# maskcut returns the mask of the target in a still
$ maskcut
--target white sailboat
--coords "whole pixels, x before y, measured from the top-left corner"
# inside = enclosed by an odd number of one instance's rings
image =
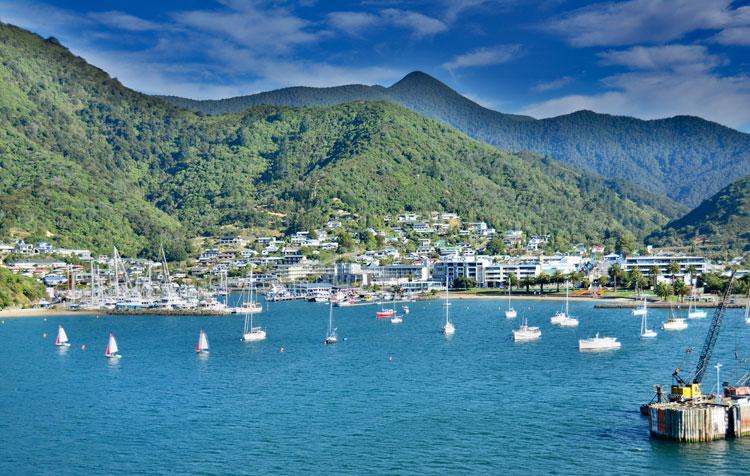
[[[694,291],[691,295],[691,299],[689,304],[688,315],[688,319],[703,318],[707,317],[707,311],[697,308],[696,304],[697,296]]]
[[[198,342],[196,346],[196,353],[209,353],[209,346],[207,338],[205,331],[202,328],[200,331],[199,338]]]
[[[648,329],[648,318],[647,314],[646,301],[644,297],[643,311],[645,311],[640,315],[642,316],[641,325],[640,339],[643,340],[655,339],[657,336],[657,332],[652,329]]]
[[[59,325],[58,333],[55,342],[56,346],[61,347],[69,347],[70,345],[67,334],[66,333],[62,325]]]
[[[445,323],[443,327],[443,334],[447,336],[452,336],[455,332],[455,327],[450,320],[449,315],[449,308],[450,304],[449,299],[448,280],[448,276],[446,274],[446,290],[444,307],[445,309]]]
[[[105,356],[109,359],[117,359],[121,358],[121,354],[119,352],[118,346],[116,341],[114,335],[110,333],[109,340],[107,348],[105,352]]]
[[[647,311],[647,302],[645,297],[644,297],[642,306],[637,307],[632,311],[632,315],[635,316],[642,316],[646,315]]]
[[[264,340],[267,336],[266,331],[261,328],[261,327],[253,325],[253,321],[255,310],[253,306],[248,306],[246,309],[244,322],[243,335],[242,340],[246,342],[254,342]],[[248,299],[252,304],[253,298],[254,283],[252,279],[252,269],[251,267],[250,278],[251,284],[248,293]]]
[[[508,308],[505,312],[505,317],[508,319],[513,319],[517,317],[517,311],[512,307],[511,298],[510,281],[509,279],[508,294]]]
[[[324,342],[326,345],[333,344],[337,343],[338,339],[336,331],[337,329],[333,327],[333,302],[332,298],[329,302],[329,315],[328,328],[326,336]]]
[[[749,286],[745,310],[744,315],[744,319],[746,324],[750,325],[750,288]]]
[[[399,324],[403,322],[403,318],[399,315],[394,315],[391,319],[391,323],[394,324]]]
[[[527,319],[524,318],[523,324],[517,330],[512,330],[514,341],[521,342],[525,342],[529,341],[541,339],[541,331],[539,327],[532,327],[528,326]]]
[[[410,310],[408,305],[403,305],[402,308],[403,313],[405,314],[409,314]]]
[[[565,284],[566,291],[565,310],[563,311],[558,311],[552,316],[550,320],[551,324],[556,325],[563,327],[577,327],[579,323],[578,319],[570,316],[569,309],[569,286],[567,281]]]

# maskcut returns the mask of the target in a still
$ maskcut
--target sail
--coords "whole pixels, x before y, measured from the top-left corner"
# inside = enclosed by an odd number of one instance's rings
[[[108,356],[118,353],[118,347],[115,339],[113,335],[111,334],[110,333],[109,341],[105,355]]]
[[[209,345],[207,339],[206,333],[202,330],[200,332],[198,344],[197,343],[196,350],[197,352],[204,351],[209,349]]]
[[[68,338],[66,333],[62,325],[60,325],[57,337],[56,342],[57,345],[68,343]]]

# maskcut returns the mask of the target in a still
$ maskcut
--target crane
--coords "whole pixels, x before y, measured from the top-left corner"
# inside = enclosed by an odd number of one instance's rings
[[[702,395],[700,387],[703,377],[709,365],[710,359],[717,340],[734,280],[736,270],[732,270],[728,283],[719,306],[715,310],[701,352],[696,368],[691,379],[686,380],[681,377],[679,368],[674,371],[672,375],[676,383],[671,390],[671,399],[682,400],[696,398]]]

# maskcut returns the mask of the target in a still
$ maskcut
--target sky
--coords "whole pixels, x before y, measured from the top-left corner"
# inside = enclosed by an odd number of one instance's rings
[[[254,93],[289,86],[329,86],[354,83],[390,85],[411,71],[422,70],[482,105],[499,111],[549,117],[584,109],[650,119],[686,114],[699,116],[744,131],[750,131],[750,1],[712,0],[627,0],[596,2],[565,0],[377,0],[346,1],[298,0],[141,0],[119,1],[0,0],[0,21],[24,27],[43,36],[54,36],[75,53],[111,74],[127,86],[146,93],[215,99]]]

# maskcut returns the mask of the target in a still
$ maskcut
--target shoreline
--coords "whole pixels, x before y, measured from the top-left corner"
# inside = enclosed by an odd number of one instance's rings
[[[450,294],[451,299],[464,300],[479,300],[483,299],[496,300],[508,300],[508,294],[488,294],[466,293],[458,291]],[[598,302],[613,302],[624,303],[633,302],[634,304],[641,301],[635,301],[629,298],[617,297],[600,297],[578,296],[569,296],[569,301]],[[512,300],[536,300],[565,301],[565,295],[514,295],[512,295]]]
[[[70,315],[91,316],[101,314],[95,311],[75,310],[48,308],[16,308],[12,309],[8,309],[0,310],[0,318],[38,317],[59,316],[63,315],[67,316]]]

